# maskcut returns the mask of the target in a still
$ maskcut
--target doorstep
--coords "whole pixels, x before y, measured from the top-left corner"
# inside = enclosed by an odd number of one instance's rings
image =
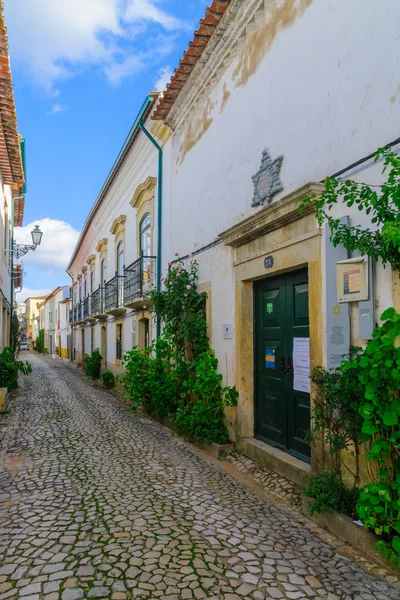
[[[277,448],[254,438],[238,438],[235,445],[238,450],[269,469],[277,473],[300,486],[306,486],[308,483],[308,479],[312,472],[311,465]]]

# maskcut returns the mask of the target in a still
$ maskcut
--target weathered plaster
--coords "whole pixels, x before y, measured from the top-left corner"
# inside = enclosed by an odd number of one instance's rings
[[[184,161],[186,155],[200,140],[210,127],[213,121],[213,117],[211,115],[215,103],[208,98],[200,113],[191,120],[186,127],[183,136],[183,140],[181,144],[177,158],[177,164],[181,165]]]
[[[267,13],[267,20],[261,25],[256,30],[247,41],[240,53],[238,63],[233,73],[232,79],[236,87],[245,86],[248,80],[257,70],[264,57],[270,49],[273,42],[280,32],[292,26],[306,11],[311,5],[314,0],[285,0],[281,2],[270,3]]]

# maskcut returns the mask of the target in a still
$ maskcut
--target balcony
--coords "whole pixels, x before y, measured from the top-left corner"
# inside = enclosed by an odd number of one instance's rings
[[[106,319],[107,315],[104,310],[105,300],[105,288],[99,287],[91,296],[92,303],[91,310],[91,317],[94,319]]]
[[[92,305],[93,304],[92,300],[92,296],[87,296],[83,301],[83,318],[86,322],[95,321],[95,317],[93,316]]]
[[[76,306],[76,318],[75,323],[79,323],[83,321],[83,303],[81,300]]]
[[[125,269],[124,296],[124,305],[129,308],[139,308],[146,304],[149,304],[149,300],[140,300],[146,296],[146,293],[155,288],[156,278],[156,257],[147,256],[143,256]]]
[[[108,314],[117,316],[126,313],[126,308],[124,308],[124,276],[116,276],[106,283],[104,296],[105,300],[105,312]]]

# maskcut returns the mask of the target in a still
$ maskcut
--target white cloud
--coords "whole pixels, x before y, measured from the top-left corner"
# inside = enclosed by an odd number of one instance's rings
[[[33,222],[23,227],[19,227],[15,229],[15,237],[18,244],[32,244],[31,231],[36,224],[39,225],[43,233],[41,245],[34,251],[28,252],[23,258],[24,265],[30,265],[49,270],[53,268],[65,270],[67,266],[73,250],[79,236],[79,232],[74,229],[70,224],[60,220],[47,218]]]
[[[167,85],[170,81],[171,77],[173,73],[173,68],[172,70],[171,66],[168,65],[163,67],[159,70],[157,78],[154,83],[155,89],[155,91],[165,91]]]
[[[160,31],[172,32],[187,28],[187,24],[172,16],[157,6],[159,0],[70,0],[66,2],[59,0],[12,0],[6,3],[5,13],[9,35],[12,60],[16,60],[24,65],[28,74],[54,95],[55,82],[79,73],[91,66],[96,66],[105,71],[111,81],[115,82],[136,73],[143,65],[143,59],[147,53],[142,44],[135,46],[138,36],[142,35],[148,24],[158,25]],[[154,46],[157,41],[153,32],[150,46],[149,57],[156,57]]]
[[[40,289],[34,288],[24,287],[20,293],[19,291],[16,295],[16,301],[19,302],[23,302],[28,298],[32,297],[35,298],[47,295],[53,290],[51,289]]]
[[[52,106],[51,113],[53,114],[57,114],[63,112],[67,110],[67,108],[65,105],[59,104],[55,104]]]
[[[139,22],[143,20],[147,20],[158,24],[168,31],[172,31],[180,28],[183,26],[182,22],[166,13],[154,5],[154,1],[150,0],[131,0],[125,13],[125,20],[129,22]]]

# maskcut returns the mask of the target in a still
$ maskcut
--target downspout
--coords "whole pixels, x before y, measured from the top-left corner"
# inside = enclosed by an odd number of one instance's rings
[[[150,141],[154,145],[158,152],[158,194],[157,227],[158,231],[157,242],[157,259],[156,288],[159,293],[161,290],[161,285],[162,245],[162,197],[163,175],[163,152],[162,148],[146,128],[143,122],[143,117],[141,117],[139,124],[140,128]],[[159,318],[157,318],[156,331],[157,329],[157,337],[160,337],[161,331],[161,323]]]

